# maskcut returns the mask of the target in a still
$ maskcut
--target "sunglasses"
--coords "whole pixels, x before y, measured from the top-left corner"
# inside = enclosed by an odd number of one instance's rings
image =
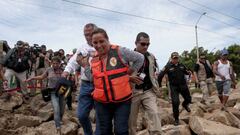
[[[151,44],[149,43],[138,43],[143,47],[147,46],[147,47]]]
[[[94,41],[93,44],[95,44],[95,45],[99,43],[101,44],[105,42],[104,40],[100,40],[98,41]]]

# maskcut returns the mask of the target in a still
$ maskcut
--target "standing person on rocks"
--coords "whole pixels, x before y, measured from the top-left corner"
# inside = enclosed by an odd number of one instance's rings
[[[131,111],[129,119],[129,135],[136,135],[137,125],[137,120],[139,109],[141,105],[143,106],[143,110],[147,112],[148,116],[149,126],[149,134],[152,135],[160,135],[162,134],[161,127],[161,122],[160,113],[158,112],[157,99],[156,93],[159,94],[160,90],[156,75],[155,73],[158,71],[158,65],[157,65],[155,56],[149,52],[148,53],[148,48],[150,44],[150,39],[148,34],[144,32],[141,32],[137,35],[135,43],[136,47],[135,51],[136,51],[144,55],[145,58],[144,63],[140,69],[140,70],[135,72],[135,74],[130,76],[131,80],[134,80],[132,104],[131,105]]]
[[[48,88],[51,94],[51,101],[53,106],[54,114],[54,119],[56,128],[58,133],[61,134],[61,124],[64,113],[65,104],[65,100],[63,95],[57,94],[56,90],[55,86],[56,87],[58,81],[61,77],[61,75],[63,71],[61,67],[60,68],[61,63],[61,59],[58,57],[53,57],[52,60],[52,66],[46,69],[46,70],[43,74],[38,76],[32,77],[26,80],[27,82],[33,80],[42,80],[47,78],[48,80]]]
[[[159,84],[161,84],[163,78],[166,73],[168,76],[170,86],[172,103],[173,115],[175,119],[174,125],[179,125],[179,106],[180,102],[179,95],[180,93],[184,99],[183,104],[182,102],[183,109],[184,107],[187,112],[190,112],[189,104],[191,103],[191,97],[187,83],[185,77],[185,75],[190,75],[191,73],[183,64],[179,62],[179,55],[177,52],[173,52],[171,55],[171,61],[167,63],[167,64],[164,68],[160,73],[158,77]]]
[[[80,93],[78,99],[77,116],[83,128],[84,134],[85,135],[91,135],[93,134],[92,127],[89,116],[90,112],[92,109],[94,105],[94,101],[91,94],[93,90],[93,84],[84,74],[84,67],[81,66],[81,82]],[[80,60],[83,59],[83,55],[86,56],[87,56],[92,53],[95,52],[95,49],[93,48],[92,41],[91,37],[92,33],[97,27],[96,25],[92,23],[89,23],[84,26],[84,35],[87,42],[86,44],[83,44],[71,58],[67,64],[64,71],[62,75],[64,77],[68,77],[70,73],[73,73],[79,66],[78,61],[82,61]],[[100,135],[98,120],[96,117],[96,128],[95,135]]]
[[[135,71],[138,71],[143,64],[144,59],[143,55],[135,51],[132,51],[126,48],[115,45],[110,44],[108,36],[104,29],[98,28],[92,34],[92,40],[93,46],[97,51],[96,55],[92,58],[90,67],[88,63],[83,64],[86,68],[85,73],[88,77],[93,79],[94,86],[93,97],[95,101],[96,114],[99,120],[99,124],[101,135],[129,135],[128,129],[129,129],[128,123],[131,105],[132,89],[131,89],[129,81],[132,81],[129,75]],[[132,66],[127,65],[132,61]]]
[[[218,93],[218,96],[222,105],[221,111],[226,109],[226,104],[228,100],[230,92],[231,87],[231,83],[235,86],[236,84],[235,77],[234,75],[232,63],[228,60],[228,54],[229,54],[227,50],[225,49],[224,48],[221,52],[221,55],[219,60],[214,62],[213,71],[216,76],[215,80]]]
[[[29,98],[29,94],[27,90],[27,86],[24,80],[26,80],[28,71],[30,70],[31,60],[30,54],[27,49],[26,51],[25,44],[25,42],[21,41],[17,41],[17,42],[14,48],[9,51],[8,52],[5,57],[3,61],[3,65],[6,69],[5,73],[4,75],[6,79],[8,84],[8,88],[11,88],[11,80],[12,76],[14,76],[19,80],[20,84],[20,88],[23,95],[24,102],[26,102]],[[7,97],[8,98],[10,98],[11,97],[9,93]],[[10,90],[12,89],[7,89]]]
[[[213,88],[213,77],[214,77],[211,64],[210,63],[206,58],[207,57],[203,54],[201,54],[199,59],[196,63],[194,67],[194,71],[195,81],[197,84],[200,84],[200,88],[202,91],[203,95],[201,103],[202,103],[206,104],[205,103],[207,99],[211,94],[211,92]]]

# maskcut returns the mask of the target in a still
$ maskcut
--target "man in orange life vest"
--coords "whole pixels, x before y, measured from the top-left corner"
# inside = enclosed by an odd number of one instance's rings
[[[142,66],[144,59],[143,55],[137,52],[127,49],[123,47],[117,46],[110,44],[107,33],[103,29],[99,28],[93,32],[92,36],[92,40],[93,46],[97,52],[96,56],[91,60],[91,70],[87,70],[85,67],[85,73],[88,78],[92,77],[94,84],[93,99],[94,97],[97,117],[98,117],[100,130],[101,135],[112,135],[113,129],[112,120],[114,123],[114,135],[128,135],[128,121],[130,112],[132,92],[129,81],[131,81],[128,75],[137,70]],[[133,63],[131,67],[128,66],[129,61]],[[92,70],[92,75],[90,74]]]

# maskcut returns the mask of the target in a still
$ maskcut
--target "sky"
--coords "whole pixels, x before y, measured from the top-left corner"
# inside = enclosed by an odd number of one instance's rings
[[[185,50],[189,51],[196,47],[195,26],[200,16],[206,11],[206,15],[203,15],[197,25],[198,29],[198,44],[211,52],[222,49],[232,44],[240,44],[240,0],[149,0],[63,0],[0,0],[1,9],[0,16],[0,40],[7,40],[11,48],[19,39],[27,42],[31,45],[36,43],[40,45],[45,44],[50,49],[56,50],[63,48],[66,53],[71,53],[72,48],[77,48],[86,43],[83,33],[83,28],[86,23],[94,23],[98,26],[106,30],[108,34],[111,43],[132,49],[134,49],[136,36],[139,32],[145,32],[149,34],[150,40],[149,52],[153,53],[156,56],[158,64],[162,67],[166,64],[171,53],[175,51],[181,53]]]

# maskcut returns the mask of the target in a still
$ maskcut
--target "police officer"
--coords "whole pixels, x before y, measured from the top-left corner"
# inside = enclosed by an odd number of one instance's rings
[[[179,55],[176,51],[171,54],[171,58],[170,62],[168,62],[164,68],[160,73],[158,77],[159,84],[161,84],[162,80],[162,79],[166,73],[168,75],[171,93],[172,105],[173,111],[173,115],[175,119],[174,125],[176,126],[179,125],[179,106],[180,102],[179,98],[179,94],[181,94],[184,99],[183,104],[182,102],[183,109],[184,107],[186,111],[189,112],[191,111],[188,105],[191,103],[191,98],[190,94],[185,77],[185,75],[190,75],[191,73],[191,72],[187,70],[187,69],[184,65],[179,62]]]

